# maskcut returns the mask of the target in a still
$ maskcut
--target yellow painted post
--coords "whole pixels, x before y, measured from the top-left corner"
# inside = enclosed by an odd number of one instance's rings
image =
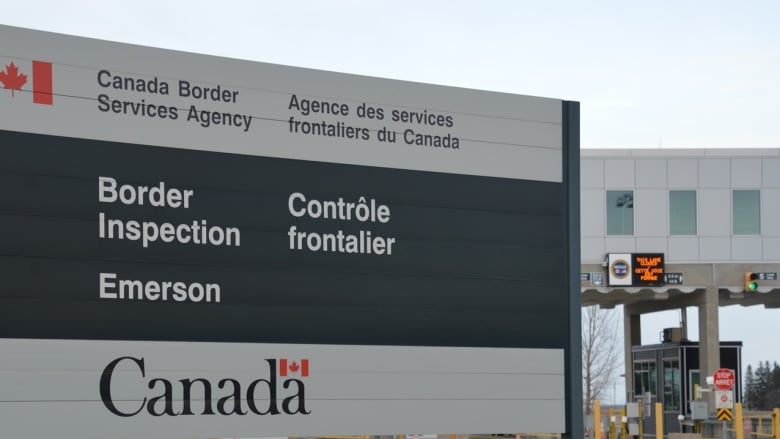
[[[627,438],[628,436],[628,427],[627,423],[623,422],[623,419],[627,419],[627,408],[628,407],[624,406],[621,412],[621,438]]]
[[[593,418],[594,420],[594,433],[593,437],[596,439],[603,439],[601,428],[601,418],[600,401],[595,399],[594,404]]]
[[[663,407],[662,403],[658,402],[655,405],[655,409],[656,433],[656,439],[664,439],[663,424]]]
[[[734,426],[736,433],[736,439],[744,439],[744,428],[743,421],[742,404],[738,402],[735,405],[735,409]]]
[[[780,439],[780,408],[776,408],[773,410],[772,421],[773,434],[774,439]]]
[[[609,433],[609,439],[616,439],[615,432],[615,423],[613,422],[614,416],[614,408],[610,406],[609,413],[610,424]]]

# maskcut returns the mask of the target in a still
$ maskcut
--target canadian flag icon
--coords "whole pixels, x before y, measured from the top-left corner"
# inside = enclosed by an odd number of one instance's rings
[[[302,359],[298,362],[294,360],[291,362],[284,358],[279,359],[279,376],[284,377],[291,375],[298,375],[298,374],[302,377],[309,377],[309,359]]]
[[[52,63],[43,61],[32,60],[32,92],[33,102],[38,104],[53,105],[52,67]],[[22,87],[28,83],[27,74],[20,72],[19,67],[13,61],[9,64],[6,64],[4,69],[0,71],[0,83],[2,83],[4,89],[11,89],[11,97],[15,97],[15,91],[22,91]]]

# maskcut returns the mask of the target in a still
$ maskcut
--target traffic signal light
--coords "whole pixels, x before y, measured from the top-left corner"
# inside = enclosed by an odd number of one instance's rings
[[[757,273],[753,272],[745,272],[744,289],[745,292],[752,292],[757,290],[758,286],[758,281],[757,283],[759,277]]]

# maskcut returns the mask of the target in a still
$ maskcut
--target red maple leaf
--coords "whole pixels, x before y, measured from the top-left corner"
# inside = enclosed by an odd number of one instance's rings
[[[298,364],[294,361],[290,364],[289,368],[292,373],[297,373],[300,368],[299,368]]]
[[[14,97],[14,90],[18,90],[21,91],[21,87],[27,82],[27,75],[18,73],[18,67],[12,62],[11,64],[7,65],[5,71],[0,71],[0,80],[3,84],[5,89],[11,89],[12,93],[12,97]]]

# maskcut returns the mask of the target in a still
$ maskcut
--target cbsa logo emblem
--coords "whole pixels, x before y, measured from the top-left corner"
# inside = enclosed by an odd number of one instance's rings
[[[611,270],[612,274],[615,278],[622,279],[626,278],[629,274],[628,269],[628,262],[622,259],[618,259],[613,261],[611,266]]]

